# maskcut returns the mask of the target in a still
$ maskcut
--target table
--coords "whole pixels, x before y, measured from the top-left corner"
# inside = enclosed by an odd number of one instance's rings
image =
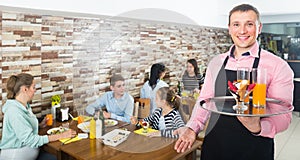
[[[293,111],[294,107],[292,105],[282,101],[274,99],[268,98],[266,100],[266,107],[263,111],[263,112],[260,111],[258,112],[255,110],[256,108],[252,106],[252,97],[250,97],[250,103],[248,106],[248,110],[244,111],[244,113],[236,113],[236,111],[232,109],[232,106],[236,104],[234,97],[230,96],[222,96],[220,97],[216,97],[208,99],[204,100],[206,101],[201,102],[201,107],[207,110],[217,113],[232,116],[247,116],[252,117],[250,116],[261,117],[265,117],[274,116],[276,115],[288,113]]]
[[[64,145],[61,145],[61,141],[53,142],[43,145],[43,149],[53,154],[57,155],[58,159],[69,160],[77,159],[81,160],[102,159],[111,160],[118,159],[127,160],[138,159],[155,159],[159,160],[172,159],[179,159],[185,157],[192,158],[196,156],[196,149],[203,143],[200,141],[195,141],[191,149],[188,150],[183,153],[177,153],[174,149],[176,139],[167,138],[163,137],[155,138],[151,138],[144,136],[136,134],[132,132],[126,141],[116,147],[112,147],[104,145],[100,140],[95,139],[91,140],[89,139],[85,139],[75,142]],[[137,128],[133,125],[129,125],[122,127],[125,123],[120,121],[118,125],[114,127],[107,128],[107,131],[115,129],[119,127],[128,129],[130,132]],[[81,132],[77,127],[77,121],[70,121],[70,128],[74,128],[77,132]],[[45,134],[49,128],[45,128],[40,130],[40,134]],[[54,126],[58,126],[62,123],[58,122],[54,122]]]

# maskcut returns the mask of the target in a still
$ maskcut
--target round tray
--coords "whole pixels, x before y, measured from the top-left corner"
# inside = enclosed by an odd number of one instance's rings
[[[222,97],[218,97],[210,98],[200,102],[200,106],[205,109],[215,113],[232,116],[245,116],[262,117],[266,117],[273,116],[281,114],[289,113],[289,112],[293,111],[294,107],[290,104],[279,100],[270,98],[266,98],[266,105],[265,109],[261,108],[253,107],[252,102],[252,97],[250,97],[250,101],[248,106],[248,110],[243,113],[238,113],[231,107],[236,104],[235,99],[231,96],[220,96]]]

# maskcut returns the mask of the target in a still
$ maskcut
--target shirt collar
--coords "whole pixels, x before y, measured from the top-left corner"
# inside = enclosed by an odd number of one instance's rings
[[[114,96],[114,92],[112,91],[110,91],[109,96],[110,99],[116,99]],[[125,99],[125,94],[127,93],[124,93],[122,97],[119,99],[121,100]]]
[[[246,52],[241,55],[243,56],[247,56],[258,57],[259,46],[258,42],[256,42],[249,51]],[[234,58],[235,45],[231,46],[229,54],[231,55],[229,56]]]

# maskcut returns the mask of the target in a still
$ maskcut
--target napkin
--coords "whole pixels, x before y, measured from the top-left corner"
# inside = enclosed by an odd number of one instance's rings
[[[58,140],[64,144],[66,144],[77,141],[83,139],[81,138],[80,138],[78,136],[71,138],[66,138]]]
[[[141,128],[139,129],[134,131],[134,133],[142,135],[146,135],[148,133],[156,132],[159,131],[151,128],[148,128],[148,132],[147,133],[143,133],[143,128]]]
[[[88,121],[92,119],[92,117],[86,116],[84,116],[84,121]],[[78,117],[74,117],[76,118],[73,118],[73,120],[78,121]]]

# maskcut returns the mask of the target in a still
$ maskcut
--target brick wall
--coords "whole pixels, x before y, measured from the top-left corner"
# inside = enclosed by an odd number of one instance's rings
[[[32,74],[37,82],[37,91],[31,105],[35,114],[39,117],[50,112],[50,97],[58,93],[62,98],[62,106],[68,106],[71,110],[84,107],[95,100],[98,96],[109,89],[109,79],[111,74],[116,73],[120,73],[125,77],[128,91],[134,96],[138,96],[140,87],[143,83],[145,73],[149,71],[151,64],[158,62],[163,62],[170,70],[165,80],[171,85],[176,85],[176,75],[183,72],[187,59],[196,57],[202,72],[212,57],[227,50],[231,43],[227,29],[199,26],[135,20],[115,17],[110,19],[102,18],[87,18],[67,16],[47,15],[39,15],[35,14],[4,11],[0,12],[0,71],[0,84],[2,88],[0,92],[0,105],[4,104],[6,97],[6,93],[5,88],[7,79],[10,75],[25,72]],[[3,115],[1,113],[0,120],[0,127],[1,129]]]

